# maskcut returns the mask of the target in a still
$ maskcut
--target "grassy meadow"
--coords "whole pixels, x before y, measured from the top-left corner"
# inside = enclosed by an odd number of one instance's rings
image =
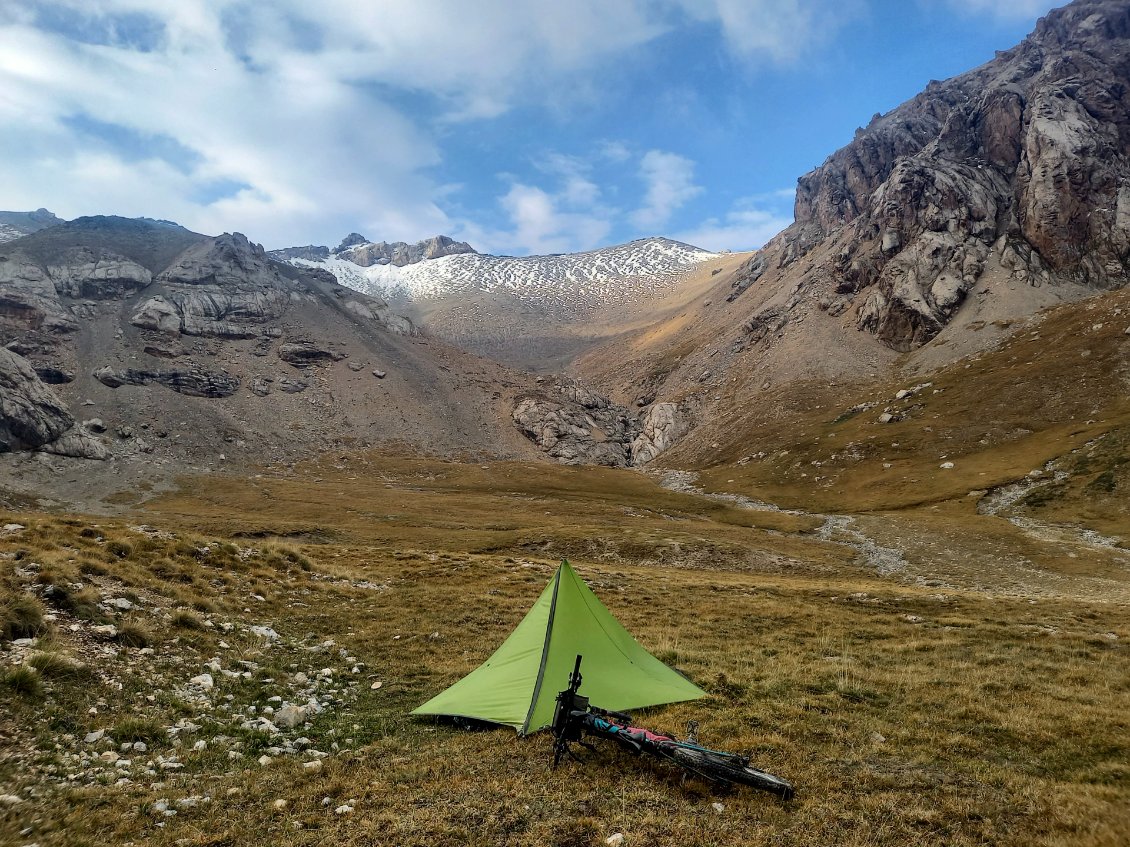
[[[3,614],[0,671],[0,843],[52,845],[598,845],[617,832],[627,845],[1122,845],[1130,829],[1130,629],[1124,592],[1130,578],[1122,548],[1082,561],[1058,555],[1065,541],[1028,538],[1030,569],[1014,568],[1005,592],[982,584],[979,560],[1012,543],[1013,525],[965,506],[862,516],[853,524],[878,542],[902,546],[907,568],[881,576],[858,547],[821,537],[821,517],[749,509],[661,489],[645,475],[604,469],[499,463],[481,465],[372,455],[337,457],[249,478],[182,479],[180,490],[116,519],[10,511],[1,515],[0,556]],[[503,640],[543,588],[561,556],[567,556],[615,615],[653,652],[711,692],[704,700],[646,710],[641,723],[678,734],[693,717],[705,744],[752,753],[754,764],[794,781],[798,797],[788,804],[745,788],[724,792],[663,765],[607,749],[587,763],[550,770],[551,742],[544,733],[520,740],[508,729],[472,733],[405,713],[476,666]],[[293,730],[273,734],[254,722],[308,693],[326,705]],[[207,670],[215,684],[204,691],[189,682]]]

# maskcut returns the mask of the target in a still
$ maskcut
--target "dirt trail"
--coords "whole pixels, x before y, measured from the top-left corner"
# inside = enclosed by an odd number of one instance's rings
[[[665,488],[751,509],[788,512],[822,520],[815,534],[822,540],[853,549],[860,563],[880,576],[934,588],[975,590],[992,596],[1080,600],[1088,602],[1130,604],[1130,552],[1119,546],[1121,540],[1079,527],[1048,524],[1026,518],[996,514],[1007,507],[1013,487],[990,497],[991,506],[982,512],[984,525],[972,525],[967,521],[948,521],[939,512],[852,515],[832,515],[782,509],[773,504],[732,493],[709,493],[697,486],[698,475],[688,471],[663,471],[653,474]]]

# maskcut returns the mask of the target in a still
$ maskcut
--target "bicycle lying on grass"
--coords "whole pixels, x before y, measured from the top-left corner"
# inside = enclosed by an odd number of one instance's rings
[[[697,721],[688,725],[688,739],[682,740],[631,725],[632,718],[628,714],[605,710],[590,704],[588,698],[577,693],[582,679],[580,672],[582,656],[578,655],[566,689],[558,693],[552,728],[555,740],[553,768],[557,767],[564,756],[583,761],[569,746],[575,743],[595,752],[596,748],[584,740],[587,734],[614,741],[633,753],[645,753],[674,763],[689,772],[716,783],[727,785],[739,783],[770,792],[785,800],[793,798],[794,789],[788,781],[749,766],[749,757],[705,748],[697,744]]]

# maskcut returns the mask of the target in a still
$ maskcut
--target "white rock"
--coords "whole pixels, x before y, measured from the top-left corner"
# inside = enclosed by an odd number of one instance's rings
[[[717,802],[712,802],[711,806],[714,812],[720,814],[725,811],[725,807],[723,803]]]
[[[207,740],[199,740],[193,744],[193,750],[198,752],[207,749]]]
[[[23,799],[15,795],[9,794],[0,794],[0,805],[16,805],[24,802]]]
[[[214,686],[214,680],[211,674],[205,673],[192,678],[189,683],[203,690],[211,690]]]
[[[954,463],[951,461],[942,462],[939,467],[942,469],[950,469],[954,468]]]
[[[617,832],[605,839],[605,844],[611,847],[618,847],[624,842],[624,834]]]
[[[88,733],[84,738],[84,742],[90,744],[98,743],[105,735],[105,730],[101,729]]]
[[[25,526],[17,523],[8,523],[3,526],[3,531],[6,533],[13,533],[21,531],[25,529]],[[12,796],[10,795],[3,795],[6,796]]]
[[[370,686],[372,690],[376,690],[382,687],[383,682],[379,680],[373,682]]]
[[[303,763],[303,767],[304,771],[309,772],[316,773],[321,771],[323,767],[323,763],[319,758],[314,760]]]
[[[282,811],[286,809],[287,805],[287,800],[283,799],[277,799],[272,804],[274,809],[278,811]]]
[[[132,602],[125,598],[115,598],[108,601],[108,605],[121,611],[130,611],[135,606]]]
[[[255,635],[270,641],[276,640],[279,636],[277,632],[272,628],[268,626],[255,625],[250,627],[250,632]]]
[[[344,804],[335,808],[335,814],[341,815],[353,813],[354,807],[348,804]]]
[[[267,767],[273,760],[269,755],[263,755],[257,760],[261,767]]]
[[[293,730],[305,722],[307,717],[307,713],[305,709],[291,704],[288,704],[277,711],[274,717],[274,723],[279,727],[286,730]]]

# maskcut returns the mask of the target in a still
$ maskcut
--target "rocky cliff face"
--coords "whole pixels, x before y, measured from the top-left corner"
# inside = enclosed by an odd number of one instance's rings
[[[731,296],[737,296],[769,269],[786,269],[811,256],[802,288],[818,295],[821,307],[833,314],[852,313],[858,325],[895,350],[906,351],[929,341],[949,321],[990,264],[1001,266],[1015,278],[1032,286],[1078,285],[1099,289],[1126,285],[1130,270],[1130,7],[1122,0],[1079,0],[1047,15],[1025,41],[978,69],[944,82],[932,82],[920,95],[885,115],[878,115],[847,145],[798,182],[794,223],[750,263]]]
[[[168,463],[206,467],[240,456],[253,463],[297,456],[347,443],[358,446],[392,440],[436,450],[470,449],[499,454],[533,452],[506,421],[516,386],[502,369],[416,336],[412,323],[392,313],[385,302],[339,285],[326,271],[279,264],[239,232],[208,238],[166,222],[100,217],[60,224],[0,246],[0,452],[35,451],[73,457],[129,460],[150,467]],[[30,474],[42,463],[8,456],[5,463],[22,461]],[[81,406],[98,426],[75,422]]]
[[[448,236],[440,235],[412,244],[401,242],[371,242],[359,233],[350,233],[333,251],[324,246],[294,247],[271,251],[270,256],[279,261],[289,261],[295,259],[317,262],[332,258],[343,259],[361,267],[371,267],[375,265],[391,265],[400,267],[448,255],[477,253],[468,243],[455,241]]]

